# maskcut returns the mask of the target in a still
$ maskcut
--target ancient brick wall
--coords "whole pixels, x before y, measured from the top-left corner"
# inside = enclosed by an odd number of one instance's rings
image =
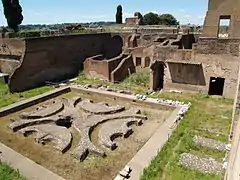
[[[114,82],[118,82],[122,80],[128,76],[136,72],[135,66],[133,62],[132,56],[131,55],[127,55],[129,56],[123,58],[116,68],[111,73],[111,81]]]
[[[209,0],[208,9],[204,23],[203,33],[202,36],[205,37],[212,37],[217,38],[219,30],[219,21],[221,17],[224,18],[230,18],[230,27],[229,32],[230,38],[239,38],[240,36],[240,30],[239,32],[240,24],[240,1],[238,0]]]
[[[9,74],[13,73],[17,66],[18,67],[20,64],[20,62],[24,54],[25,46],[25,42],[19,39],[0,38],[0,72]]]
[[[240,40],[238,39],[226,39],[208,38],[199,38],[199,41],[196,47],[194,49],[198,52],[196,53],[205,54],[230,54],[234,56],[239,56],[239,48]]]
[[[109,73],[109,66],[107,60],[106,61],[102,55],[97,56],[88,58],[84,61],[84,74],[88,77],[94,78],[98,78],[104,80],[110,80]],[[101,58],[99,57],[101,56]]]
[[[120,55],[109,60],[100,55],[88,58],[86,60],[84,63],[84,72],[86,76],[93,78],[98,78],[104,80],[113,81],[113,82],[121,80],[126,77],[129,73],[128,70],[131,69],[133,73],[134,71],[134,66],[131,55],[124,54],[120,54]]]
[[[170,59],[165,60],[170,62],[165,64],[168,66],[165,70],[164,87],[167,88],[173,88],[186,90],[195,91],[207,94],[209,89],[210,77],[216,77],[225,78],[225,82],[224,87],[223,96],[227,98],[234,98],[235,92],[236,94],[237,76],[239,67],[238,58],[237,56],[233,56],[230,54],[200,54],[190,50],[179,50],[175,52],[177,53],[172,52],[170,58]],[[192,66],[199,67],[192,72]],[[181,78],[180,76],[176,78],[178,76],[177,72],[181,74]],[[191,76],[191,82],[187,81]]]
[[[82,66],[83,61],[87,58],[99,54],[103,54],[107,58],[111,58],[117,56],[122,52],[122,48],[124,43],[122,37],[108,33],[103,33],[101,34],[90,34],[74,35],[64,36],[48,37],[25,39],[26,47],[25,54],[22,62],[20,67],[11,75],[9,85],[11,92],[15,92],[22,91],[39,86],[44,85],[46,81],[57,81],[62,80],[73,77],[77,75]]]

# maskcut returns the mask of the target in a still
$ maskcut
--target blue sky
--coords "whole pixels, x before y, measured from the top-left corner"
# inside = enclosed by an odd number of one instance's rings
[[[23,24],[49,24],[67,22],[80,22],[101,21],[99,20],[108,21],[115,21],[115,17],[116,9],[117,5],[121,4],[123,8],[123,12],[124,18],[131,16],[135,13],[134,12],[138,11],[144,14],[148,12],[169,13],[173,14],[179,21],[183,24],[187,23],[202,24],[207,8],[207,0],[140,0],[88,0],[83,2],[83,0],[20,0],[23,10],[24,19]],[[0,8],[0,25],[6,25],[6,21],[2,12],[2,5]]]

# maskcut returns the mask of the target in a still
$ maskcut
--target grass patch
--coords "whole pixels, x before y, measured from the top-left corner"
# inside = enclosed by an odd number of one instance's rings
[[[136,93],[146,93],[148,90],[150,77],[150,73],[148,69],[140,69],[139,72],[132,75],[126,78],[122,81],[118,83],[114,83],[106,81],[101,80],[97,78],[87,78],[84,74],[83,72],[79,74],[77,82],[79,84],[99,84],[106,85],[112,88],[119,88],[123,90],[129,90]]]
[[[47,86],[34,89],[20,93],[17,93],[11,94],[8,89],[7,85],[0,83],[0,108],[7,106],[14,103],[31,97],[44,93],[53,89],[52,87],[47,87]]]
[[[7,165],[0,163],[0,180],[26,180],[19,174],[20,173],[14,170],[10,167]]]
[[[34,89],[20,93],[11,94],[8,89],[7,85],[0,83],[0,108],[4,107],[19,101],[32,97],[46,92],[53,89],[52,87],[43,87]],[[7,165],[0,163],[0,180],[22,180],[26,178],[21,177],[18,172],[14,170],[10,167]]]
[[[221,162],[225,155],[225,153],[207,148],[198,147],[194,144],[193,139],[194,135],[206,136],[204,131],[199,131],[198,128],[209,129],[214,129],[223,135],[217,137],[220,137],[222,141],[227,141],[230,128],[231,120],[231,112],[233,101],[231,100],[220,98],[213,98],[205,95],[187,94],[164,93],[156,96],[160,96],[166,98],[192,102],[192,106],[184,118],[176,129],[173,134],[169,140],[165,145],[162,150],[152,161],[149,167],[145,169],[141,180],[146,180],[163,179],[170,180],[174,179],[183,180],[219,180],[224,176],[220,175],[209,175],[201,173],[197,171],[190,170],[183,167],[179,164],[179,158],[182,153],[191,153],[197,155],[201,157],[212,157]],[[211,136],[211,138],[216,139],[216,136]]]

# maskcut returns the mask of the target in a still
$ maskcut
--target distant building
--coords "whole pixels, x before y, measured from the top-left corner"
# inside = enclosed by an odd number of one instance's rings
[[[125,23],[128,25],[139,25],[140,21],[140,19],[136,16],[134,17],[130,17],[125,19]]]

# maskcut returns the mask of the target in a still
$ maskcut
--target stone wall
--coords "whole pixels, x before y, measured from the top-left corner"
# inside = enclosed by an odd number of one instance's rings
[[[198,53],[205,54],[230,54],[234,56],[239,56],[239,48],[240,40],[238,39],[227,39],[209,38],[204,38],[200,37],[199,40],[198,44],[196,44],[194,48]]]
[[[231,38],[239,38],[240,36],[240,30],[239,32],[240,26],[240,1],[238,0],[209,0],[208,9],[204,23],[203,33],[202,36],[205,37],[212,37],[216,38],[218,37],[219,23],[220,17],[224,18],[228,18],[229,17],[231,21],[230,23],[229,36]]]
[[[86,59],[84,63],[84,72],[87,77],[96,78],[98,78],[104,80],[115,82],[120,81],[126,77],[127,76],[135,72],[135,67],[133,61],[132,56],[127,54],[120,54],[120,55],[111,59],[107,59],[102,55],[100,55],[92,57]]]
[[[164,88],[167,89],[171,88],[176,89],[194,91],[207,94],[209,89],[210,77],[216,77],[225,78],[225,82],[223,96],[227,98],[234,98],[236,91],[237,80],[239,67],[239,62],[238,56],[233,56],[230,54],[200,54],[193,50],[178,50],[168,49],[170,53],[166,53],[166,47],[165,50],[165,57],[162,57],[162,54],[155,57],[160,57],[164,59],[157,59],[160,61],[165,61],[166,66],[165,70],[164,83]]]
[[[123,38],[116,34],[104,33],[99,34],[85,34],[77,35],[61,36],[49,37],[35,38],[25,39],[25,51],[24,56],[22,59],[21,64],[11,76],[9,86],[11,92],[17,92],[22,91],[33,88],[39,86],[44,85],[46,81],[58,81],[73,77],[77,75],[82,66],[83,61],[87,58],[99,54],[103,54],[107,58],[112,58],[121,54],[124,43]]]
[[[86,77],[94,78],[98,78],[102,80],[110,80],[109,73],[109,68],[108,61],[105,59],[104,59],[103,55],[98,55],[93,57],[87,58],[84,62],[84,73]]]
[[[25,47],[25,43],[23,40],[17,39],[0,38],[0,72],[8,74],[12,74],[14,71],[20,64],[21,59],[24,55]]]
[[[134,66],[132,55],[128,55],[128,56],[123,58],[122,60],[114,70],[114,71],[111,72],[111,81],[113,82],[117,82],[121,81],[128,76],[136,72],[135,65]]]

